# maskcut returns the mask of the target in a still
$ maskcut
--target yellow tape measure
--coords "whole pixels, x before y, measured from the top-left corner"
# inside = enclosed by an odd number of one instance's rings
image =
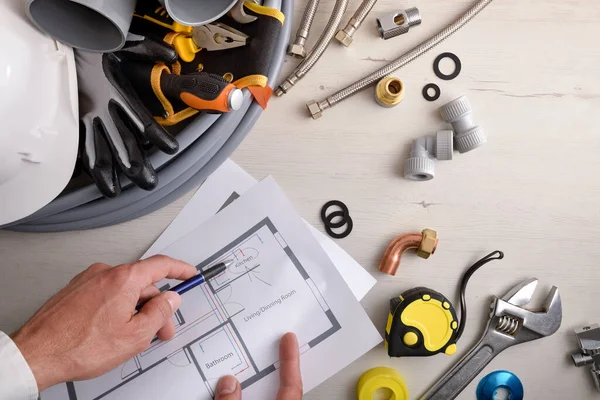
[[[380,389],[384,388],[389,390],[392,394],[390,400],[409,400],[408,391],[401,375],[394,369],[387,367],[376,367],[365,372],[360,378],[357,385],[357,396],[358,400],[372,400],[375,393]]]
[[[385,343],[389,356],[393,357],[410,356],[429,356],[442,352],[452,356],[456,351],[458,321],[456,313],[451,303],[442,294],[427,288],[419,287],[408,291],[397,297],[390,300],[390,311],[386,328]]]
[[[429,356],[440,353],[451,355],[457,351],[456,344],[464,331],[467,314],[465,291],[470,277],[481,267],[491,261],[503,259],[504,255],[502,251],[496,250],[476,262],[464,272],[460,285],[460,300],[461,320],[459,324],[456,311],[450,301],[441,294],[433,290],[423,287],[418,287],[408,291],[390,300],[390,310],[386,327],[385,338],[385,346],[390,357],[413,356]]]

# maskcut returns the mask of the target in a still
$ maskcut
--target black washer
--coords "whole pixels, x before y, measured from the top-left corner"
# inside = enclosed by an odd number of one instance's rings
[[[349,216],[349,210],[347,206],[342,202],[338,200],[333,200],[329,201],[322,207],[321,212],[321,218],[323,222],[323,223],[327,224],[327,210],[332,206],[336,206],[340,207],[345,216]]]
[[[462,66],[460,59],[454,54],[449,52],[445,52],[437,56],[434,61],[433,68],[435,73],[437,77],[443,80],[452,80],[456,78],[461,72]],[[440,62],[445,58],[449,58],[453,61],[455,65],[455,69],[453,73],[449,75],[446,75],[442,73],[439,67]]]
[[[325,225],[330,227],[331,228],[339,228],[345,225],[346,225],[349,215],[346,214],[342,211],[335,211],[331,213],[326,217]],[[341,220],[339,222],[333,223],[332,220],[338,217],[341,217]]]
[[[327,225],[325,225],[325,229],[328,235],[333,238],[338,239],[342,239],[346,237],[352,232],[353,228],[353,221],[349,215],[346,220],[347,226],[345,231],[341,233],[337,233],[333,231],[331,227]]]
[[[422,94],[423,96],[426,100],[431,102],[435,101],[440,98],[441,92],[439,86],[433,83],[429,83],[423,87]],[[433,96],[430,96],[428,91],[430,90],[428,89],[433,89],[435,93]]]

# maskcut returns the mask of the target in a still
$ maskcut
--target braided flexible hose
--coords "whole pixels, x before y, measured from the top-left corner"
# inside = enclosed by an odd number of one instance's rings
[[[374,6],[376,4],[377,0],[364,0],[357,9],[355,13],[352,18],[353,19],[355,20],[355,25],[360,26],[371,10]]]
[[[314,47],[300,64],[288,75],[275,92],[276,96],[281,96],[289,91],[299,80],[303,78],[318,61],[325,51],[333,38],[335,33],[341,22],[344,13],[348,4],[348,0],[337,0],[334,7],[332,14],[323,32]]]
[[[305,42],[308,38],[313,21],[319,4],[319,0],[309,0],[309,1],[306,7],[298,29],[296,34],[296,38],[294,44],[304,47]]]
[[[352,39],[353,35],[360,27],[362,23],[378,0],[363,0],[347,24],[345,28],[339,31],[336,35],[336,39],[346,46],[348,46],[352,43]]]
[[[403,67],[429,51],[459,30],[482,11],[486,7],[494,0],[478,0],[474,5],[457,19],[440,32],[415,47],[395,60],[365,77],[319,102],[314,101],[307,104],[309,111],[314,120],[321,117],[322,112],[327,109],[363,90],[368,87],[373,85],[382,78]]]

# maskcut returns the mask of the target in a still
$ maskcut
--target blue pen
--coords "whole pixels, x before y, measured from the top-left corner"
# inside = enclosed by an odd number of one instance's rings
[[[205,282],[224,272],[227,268],[235,262],[232,260],[227,260],[198,273],[197,275],[169,289],[169,290],[177,293],[181,295]],[[136,311],[140,310],[146,302],[142,302],[136,306]]]

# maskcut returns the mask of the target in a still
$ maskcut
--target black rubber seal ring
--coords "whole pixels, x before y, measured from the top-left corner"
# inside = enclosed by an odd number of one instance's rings
[[[439,86],[433,83],[429,83],[423,87],[422,94],[423,96],[426,100],[431,102],[435,101],[440,98],[441,92]],[[429,95],[429,92],[428,94],[429,89],[433,89],[435,93],[433,96]]]
[[[342,211],[335,211],[331,213],[326,217],[325,225],[331,228],[339,228],[345,225],[346,225],[349,215],[346,214]],[[336,217],[341,217],[341,220],[338,222],[332,222]]]
[[[349,216],[349,210],[347,206],[342,202],[338,200],[331,200],[326,203],[323,206],[321,210],[321,219],[323,223],[327,224],[327,211],[330,207],[335,206],[336,206],[340,207],[345,216]]]
[[[325,224],[325,229],[328,235],[333,238],[336,239],[342,239],[346,237],[352,232],[353,228],[353,221],[352,219],[349,215],[346,220],[347,226],[346,230],[343,232],[339,233],[333,232],[332,228],[330,226],[326,225]]]
[[[449,52],[445,52],[437,56],[434,61],[433,68],[435,73],[437,77],[443,80],[452,80],[456,78],[461,72],[462,66],[460,59],[454,54]],[[449,58],[453,61],[455,65],[455,69],[453,73],[449,75],[446,75],[442,73],[439,67],[440,62],[445,58]]]

